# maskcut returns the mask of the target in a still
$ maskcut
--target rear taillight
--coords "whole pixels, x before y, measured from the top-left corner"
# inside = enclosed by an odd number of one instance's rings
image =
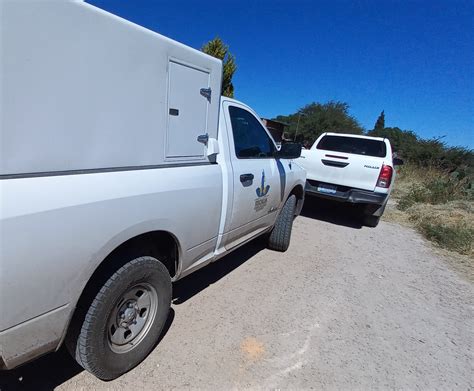
[[[393,168],[390,166],[386,165],[382,165],[382,166],[377,182],[377,187],[388,188],[390,187],[393,172]]]

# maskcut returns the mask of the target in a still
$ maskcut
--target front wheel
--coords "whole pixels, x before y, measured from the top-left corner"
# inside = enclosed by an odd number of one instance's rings
[[[139,364],[150,352],[157,342],[167,319],[171,303],[172,289],[170,276],[164,265],[155,258],[146,256],[134,259],[117,270],[105,283],[96,295],[86,313],[85,318],[76,320],[83,323],[78,325],[79,331],[77,337],[68,343],[68,348],[71,354],[82,367],[101,379],[106,380],[114,379]]]
[[[273,250],[284,252],[288,249],[290,242],[291,235],[293,222],[295,214],[296,206],[296,195],[291,195],[287,200],[284,205],[269,236],[268,241],[268,247]]]

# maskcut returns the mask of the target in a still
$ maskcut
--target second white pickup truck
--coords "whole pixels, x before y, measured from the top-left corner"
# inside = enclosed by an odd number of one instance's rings
[[[309,150],[303,150],[298,163],[307,170],[306,194],[329,199],[337,201],[364,205],[364,224],[371,227],[377,226],[388,201],[395,175],[394,165],[402,164],[401,159],[392,158],[392,150],[389,139],[359,135],[336,133],[323,133],[315,142]]]
[[[138,364],[154,348],[168,316],[172,295],[172,282],[218,259],[257,236],[266,234],[269,248],[285,252],[289,244],[293,220],[303,207],[305,171],[291,161],[301,154],[301,145],[287,144],[278,149],[256,113],[238,101],[220,97],[222,62],[216,59],[82,2],[0,2],[2,36],[0,110],[0,202],[0,368],[10,369],[60,347],[63,341],[79,364],[101,379],[113,379]]]

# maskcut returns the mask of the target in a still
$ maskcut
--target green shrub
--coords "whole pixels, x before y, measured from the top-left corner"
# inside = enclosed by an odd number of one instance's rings
[[[469,177],[465,177],[459,180],[459,175],[444,175],[440,173],[439,177],[432,179],[425,183],[417,183],[411,186],[405,194],[401,196],[397,207],[401,210],[405,210],[417,203],[442,204],[452,201],[459,200],[472,200],[473,198],[472,184]]]
[[[415,204],[415,203],[426,202],[425,200],[429,198],[427,189],[421,185],[413,185],[408,191],[408,193],[402,196],[398,202],[398,209],[402,210],[406,210]]]

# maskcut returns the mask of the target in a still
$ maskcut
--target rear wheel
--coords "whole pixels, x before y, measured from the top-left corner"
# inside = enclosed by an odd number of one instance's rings
[[[131,260],[114,273],[99,290],[82,319],[76,319],[80,324],[75,325],[79,331],[76,337],[68,342],[68,349],[72,355],[81,366],[99,378],[105,380],[111,380],[126,372],[141,362],[150,352],[157,342],[167,318],[171,302],[171,278],[165,266],[155,258],[146,256]]]
[[[363,218],[363,225],[370,227],[376,227],[379,223],[380,219],[384,212],[386,205],[387,204],[385,204],[381,206],[373,205],[367,205],[363,213],[364,213]]]
[[[380,218],[381,216],[366,215],[365,217],[364,215],[363,221],[364,225],[368,226],[369,227],[375,227],[379,224]]]
[[[288,249],[290,242],[293,220],[294,220],[296,205],[296,195],[291,195],[287,200],[284,205],[269,236],[268,241],[268,247],[273,250],[284,252]]]

